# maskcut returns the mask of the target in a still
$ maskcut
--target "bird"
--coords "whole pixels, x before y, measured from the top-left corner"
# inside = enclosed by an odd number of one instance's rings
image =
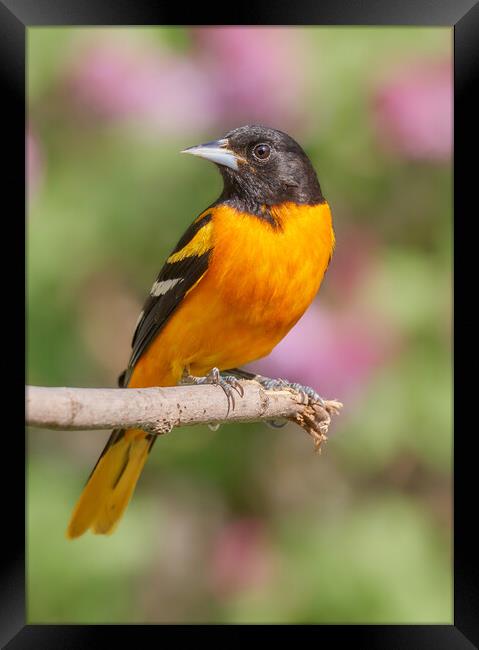
[[[218,199],[194,219],[166,260],[151,288],[138,319],[133,336],[130,361],[118,381],[120,387],[129,388],[211,383],[222,387],[233,407],[235,394],[243,394],[239,378],[254,378],[271,390],[289,385],[304,392],[312,401],[321,399],[313,388],[252,374],[240,367],[268,355],[302,316],[318,292],[336,245],[330,207],[323,195],[314,167],[302,147],[287,133],[261,125],[246,125],[229,131],[223,138],[185,149],[181,152],[212,161],[221,173],[224,187]],[[66,532],[67,539],[77,538],[89,530],[96,534],[112,534],[125,511],[157,436],[139,429],[114,429],[73,510]]]

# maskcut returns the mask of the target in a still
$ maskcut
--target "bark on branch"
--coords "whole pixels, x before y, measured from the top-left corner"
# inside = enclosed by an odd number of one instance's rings
[[[227,399],[221,387],[211,385],[132,389],[67,388],[26,386],[26,421],[28,425],[44,428],[68,430],[124,428],[138,428],[158,434],[167,433],[175,427],[210,423],[245,422],[286,419],[295,422],[311,435],[317,450],[326,439],[331,417],[339,412],[343,404],[335,400],[327,400],[323,405],[302,402],[300,394],[288,389],[277,391],[266,390],[257,382],[243,380],[244,396],[235,395],[235,408],[228,411]]]

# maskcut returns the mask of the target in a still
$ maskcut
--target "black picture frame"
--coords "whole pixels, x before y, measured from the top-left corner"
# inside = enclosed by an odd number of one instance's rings
[[[454,211],[457,227],[454,232],[456,254],[454,263],[455,314],[463,315],[455,323],[455,363],[464,362],[464,368],[471,368],[470,356],[474,346],[475,321],[467,282],[474,277],[475,241],[471,234],[477,211],[476,185],[477,165],[471,164],[477,140],[473,120],[479,113],[473,90],[479,79],[479,4],[474,0],[382,0],[330,0],[288,3],[256,2],[249,7],[239,3],[232,7],[228,16],[224,5],[220,9],[211,4],[199,3],[186,14],[156,0],[0,0],[0,71],[5,115],[2,132],[2,152],[7,164],[3,177],[3,251],[15,260],[21,259],[25,249],[25,231],[19,216],[25,213],[25,64],[26,27],[45,25],[138,25],[197,24],[394,25],[449,26],[454,28],[455,109],[454,116]],[[17,422],[24,416],[23,391],[25,360],[21,338],[25,313],[20,306],[12,311],[11,304],[21,300],[25,277],[20,264],[6,264],[3,276],[4,321],[8,325],[3,340],[3,376],[14,397],[8,401],[8,420],[4,413],[2,468],[0,474],[5,481],[2,508],[2,569],[0,581],[0,644],[10,649],[81,648],[111,645],[118,633],[123,643],[141,645],[165,639],[165,633],[174,631],[185,641],[200,643],[198,626],[110,626],[26,625],[25,601],[25,442]],[[472,528],[477,510],[474,480],[476,460],[471,448],[475,437],[474,425],[466,426],[462,405],[473,406],[473,382],[461,387],[459,408],[455,412],[454,471],[454,625],[350,625],[346,626],[322,625],[301,627],[301,633],[313,633],[317,644],[350,642],[360,648],[432,648],[436,649],[473,648],[479,644],[478,564]],[[216,631],[222,639],[239,644],[252,626],[217,626]],[[286,643],[291,632],[289,625],[280,630]],[[254,635],[270,634],[261,626],[254,626]],[[16,235],[6,234],[6,225],[15,225]],[[459,338],[458,331],[461,322],[466,325]],[[18,342],[11,341],[11,334],[18,335]],[[294,625],[295,641],[300,630]]]

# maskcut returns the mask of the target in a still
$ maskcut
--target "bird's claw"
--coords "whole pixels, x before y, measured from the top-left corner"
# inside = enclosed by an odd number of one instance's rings
[[[228,384],[242,397],[244,396],[244,389],[242,385],[238,379],[232,375],[221,375],[221,379]]]
[[[221,387],[227,398],[227,416],[229,415],[230,411],[235,409],[236,402],[235,404],[234,390],[241,397],[245,396],[243,387],[237,378],[231,375],[221,375],[221,374],[218,368],[214,367],[205,377],[197,377],[190,375],[185,375],[183,379],[183,383],[192,383],[196,385],[215,385]]]
[[[302,396],[306,396],[305,402],[310,401],[314,403],[319,403],[323,408],[325,404],[323,399],[312,387],[302,385],[296,382],[289,384],[290,388],[298,391]]]
[[[273,390],[292,389],[300,394],[302,403],[306,403],[311,402],[320,404],[320,406],[324,406],[324,400],[314,389],[308,386],[305,386],[296,382],[290,382],[285,379],[273,379],[260,377],[258,380],[263,387],[269,390]]]

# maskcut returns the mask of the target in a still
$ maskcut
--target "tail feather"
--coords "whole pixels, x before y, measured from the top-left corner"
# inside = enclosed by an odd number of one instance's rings
[[[145,463],[154,438],[151,436],[130,443],[127,462],[123,471],[117,479],[115,485],[110,493],[104,501],[97,515],[93,524],[93,532],[97,534],[109,534],[113,533],[131,498]]]
[[[80,536],[91,527],[95,533],[104,534],[112,533],[124,512],[130,500],[155,438],[151,435],[139,430],[114,430],[91,475],[73,511],[66,533],[67,538],[72,539]]]

